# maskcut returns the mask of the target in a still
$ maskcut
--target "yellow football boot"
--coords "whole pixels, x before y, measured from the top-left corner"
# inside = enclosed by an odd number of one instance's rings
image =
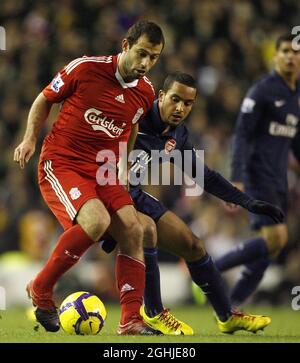
[[[234,311],[231,316],[227,321],[223,322],[216,317],[218,327],[222,333],[233,334],[235,331],[242,330],[255,333],[260,330],[262,330],[266,327],[271,323],[271,318],[266,316],[246,314],[238,311]]]
[[[193,330],[190,326],[183,322],[179,320],[173,315],[170,313],[169,309],[165,309],[159,314],[152,318],[147,316],[144,305],[141,305],[140,313],[143,318],[144,322],[152,328],[159,331],[165,335],[192,335],[194,334]]]

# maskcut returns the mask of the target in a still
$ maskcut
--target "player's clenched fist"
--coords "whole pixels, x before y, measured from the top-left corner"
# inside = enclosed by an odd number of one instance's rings
[[[23,170],[26,161],[27,164],[28,162],[34,153],[35,151],[35,141],[31,140],[23,140],[17,147],[14,152],[14,161],[18,163]]]

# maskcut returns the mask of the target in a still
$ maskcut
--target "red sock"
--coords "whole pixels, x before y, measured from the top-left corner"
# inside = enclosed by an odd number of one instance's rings
[[[85,232],[80,225],[76,224],[62,234],[58,241],[56,246],[46,264],[36,277],[33,286],[34,290],[38,295],[51,294],[54,286],[61,276],[75,264],[77,263],[80,258],[91,245],[95,243]]]
[[[143,262],[126,255],[118,255],[116,261],[116,275],[118,286],[120,293],[121,315],[121,319],[120,324],[124,324],[128,323],[131,319],[133,315],[140,315],[139,311],[143,301],[143,297],[145,285],[145,266]]]

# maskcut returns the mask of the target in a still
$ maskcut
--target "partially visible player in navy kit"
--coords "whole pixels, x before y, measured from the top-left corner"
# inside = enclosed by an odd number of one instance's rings
[[[300,52],[292,48],[292,36],[288,34],[280,37],[276,42],[275,69],[252,86],[242,104],[240,113],[238,117],[233,145],[232,168],[232,175],[231,179],[238,188],[245,191],[254,198],[261,199],[280,206],[283,211],[287,214],[287,194],[288,190],[287,181],[288,157],[290,148],[299,162],[300,160],[300,137],[299,130],[300,108],[300,85],[298,77],[300,66]],[[249,240],[238,246],[217,260],[216,263],[220,271],[224,271],[238,265],[245,265],[241,277],[233,289],[231,296],[233,305],[240,305],[253,293],[261,280],[271,260],[278,255],[287,242],[288,236],[286,222],[278,223],[266,216],[250,214],[250,221],[252,229],[259,231],[258,237]]]
[[[205,249],[203,241],[196,237],[184,222],[172,212],[167,210],[159,201],[143,191],[139,185],[131,188],[130,193],[133,199],[140,218],[141,213],[149,216],[156,222],[149,228],[145,228],[144,235],[144,250],[146,266],[146,285],[144,298],[145,304],[141,312],[145,322],[153,328],[165,334],[177,335],[179,334],[190,335],[194,333],[188,325],[176,319],[162,304],[160,292],[159,271],[157,261],[157,254],[156,239],[160,248],[184,258],[194,282],[203,289],[216,312],[219,329],[223,332],[233,332],[240,329],[254,332],[265,327],[270,323],[270,319],[266,317],[245,315],[232,312],[230,302],[224,288],[222,279],[211,258]],[[186,74],[178,72],[166,78],[163,88],[159,93],[159,98],[154,103],[151,109],[140,123],[140,128],[134,149],[138,150],[139,156],[131,168],[129,179],[133,180],[136,173],[144,173],[151,158],[151,151],[156,150],[170,152],[173,148],[182,152],[191,150],[193,171],[197,168],[197,164],[203,165],[189,141],[188,131],[183,121],[189,115],[197,95],[196,84],[193,78]],[[240,205],[252,212],[267,214],[278,222],[282,222],[283,218],[282,211],[270,204],[256,200],[241,192],[219,174],[205,166],[204,175],[204,190],[220,198],[225,201]],[[114,247],[113,241],[105,240],[101,246],[106,251]]]

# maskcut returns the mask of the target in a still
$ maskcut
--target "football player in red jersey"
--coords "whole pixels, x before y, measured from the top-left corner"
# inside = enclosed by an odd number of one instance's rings
[[[96,162],[98,152],[105,150],[113,151],[118,162],[119,156],[119,142],[128,142],[129,150],[138,131],[137,120],[151,108],[154,98],[154,92],[151,82],[144,76],[158,60],[164,46],[163,32],[157,24],[146,21],[139,21],[131,27],[122,43],[122,53],[110,56],[84,57],[76,59],[69,63],[38,96],[33,103],[29,113],[26,131],[23,140],[15,150],[14,159],[23,169],[34,153],[39,132],[48,115],[53,103],[63,103],[57,119],[50,133],[44,140],[39,162],[38,172],[39,184],[42,195],[47,204],[64,228],[64,232],[59,239],[49,259],[38,275],[27,285],[27,292],[36,307],[36,318],[47,331],[57,331],[59,327],[59,319],[52,296],[54,286],[61,276],[75,264],[89,247],[100,239],[107,230],[119,243],[120,251],[116,261],[116,276],[120,294],[121,318],[117,334],[126,334],[149,335],[158,333],[144,324],[139,312],[144,291],[145,277],[145,268],[143,254],[143,230],[132,200],[124,186],[117,182],[113,185],[105,185],[95,179],[101,163]]]

